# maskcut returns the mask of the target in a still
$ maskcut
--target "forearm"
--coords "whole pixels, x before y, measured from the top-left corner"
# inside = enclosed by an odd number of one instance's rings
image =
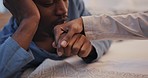
[[[148,14],[146,13],[137,13],[133,14],[125,15],[111,16],[103,15],[99,16],[95,16],[81,17],[83,18],[84,26],[84,30],[86,35],[90,40],[103,39],[112,39],[110,40],[119,39],[147,39],[148,36],[146,30],[148,30]]]
[[[31,42],[34,35],[38,27],[38,25],[40,18],[40,14],[37,7],[33,1],[31,0],[4,0],[4,4],[5,6],[11,13],[16,19],[17,23],[19,26],[18,28],[12,36],[12,37],[20,46],[26,50],[27,50],[30,43]],[[24,7],[25,5],[25,9]]]
[[[12,37],[20,46],[26,50],[28,49],[29,45],[33,38],[36,31],[38,27],[39,18],[33,17],[29,17],[31,18],[23,19],[15,33],[12,35]]]

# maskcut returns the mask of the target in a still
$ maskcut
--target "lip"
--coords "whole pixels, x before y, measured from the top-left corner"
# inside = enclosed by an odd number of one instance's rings
[[[63,17],[65,18],[58,18],[53,24],[53,26],[59,25],[65,23],[67,21],[68,17]]]
[[[55,25],[63,24],[66,20],[64,19],[60,19],[56,21]]]
[[[66,21],[67,21],[66,17],[65,19],[59,19],[55,22],[54,26],[61,24],[62,24]]]
[[[55,19],[57,20],[52,23],[52,29],[53,28],[58,25],[65,23],[68,19],[68,17],[64,17],[66,18],[61,18]],[[54,32],[53,29],[52,30],[52,32]]]

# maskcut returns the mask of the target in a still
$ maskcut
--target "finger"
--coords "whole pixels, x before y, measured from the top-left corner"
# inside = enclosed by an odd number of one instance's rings
[[[83,45],[81,49],[78,54],[80,57],[87,57],[89,54],[92,48],[92,46],[90,42],[88,41],[86,41]]]
[[[58,46],[59,39],[61,35],[64,31],[61,29],[61,25],[58,25],[54,27],[54,33],[55,41],[55,45]],[[59,43],[59,45],[60,45],[60,44]]]
[[[59,56],[63,56],[64,55],[64,51],[63,46],[62,48],[59,44],[57,47],[57,53]],[[58,41],[58,44],[62,42],[60,41]]]
[[[65,48],[61,47],[61,45],[57,45],[57,53],[59,56],[63,56],[64,54],[64,49]],[[58,44],[60,44],[62,39],[65,35],[65,33],[61,34],[59,37]]]
[[[72,48],[72,53],[76,55],[77,53],[78,55],[78,51],[79,52],[81,48],[84,43],[84,39],[83,35],[78,35],[78,37],[79,37],[75,43]]]
[[[66,47],[74,35],[75,34],[72,30],[68,30],[68,31],[64,37],[63,38],[60,45],[63,47]]]
[[[57,52],[58,56],[63,56],[64,54],[64,50],[61,46],[60,48],[57,48]]]
[[[57,47],[55,43],[55,40],[52,44],[53,47],[56,48],[57,48]]]
[[[65,46],[65,55],[69,56],[73,55],[72,48],[74,44],[79,38],[79,36],[74,36],[70,41],[68,45],[67,46],[66,48]]]

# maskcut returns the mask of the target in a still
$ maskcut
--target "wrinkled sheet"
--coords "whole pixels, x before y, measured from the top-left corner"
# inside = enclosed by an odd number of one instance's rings
[[[47,59],[38,67],[34,70],[28,69],[28,71],[31,71],[28,75],[29,78],[148,78],[148,47],[147,49],[148,43],[147,45],[148,41],[146,40],[138,41],[134,40],[130,41],[117,42],[113,43],[108,53],[103,56],[102,57],[99,61],[89,64],[85,64],[79,57],[75,56],[62,61],[56,61],[48,59]],[[27,78],[26,75],[21,78]]]

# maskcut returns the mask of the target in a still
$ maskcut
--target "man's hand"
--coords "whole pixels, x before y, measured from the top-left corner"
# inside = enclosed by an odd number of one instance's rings
[[[54,28],[55,42],[54,41],[55,46],[59,46],[66,47],[70,42],[72,38],[75,34],[82,33],[83,29],[83,23],[82,18],[78,18],[78,19],[73,20],[69,22],[59,25],[58,25]],[[64,33],[66,33],[66,35],[62,38],[59,37]],[[59,42],[60,40],[60,44]]]
[[[12,14],[17,20],[17,23],[20,24],[23,19],[30,19],[36,21],[38,21],[40,18],[40,14],[38,10],[38,9],[33,1],[34,0],[3,0],[4,5]]]
[[[28,48],[34,36],[34,34],[35,34],[38,27],[39,22],[40,18],[40,14],[38,9],[34,2],[32,1],[34,0],[3,0],[4,2],[5,7],[11,12],[14,18],[16,18],[18,26],[19,26],[15,32],[12,36],[12,37],[20,46],[26,50],[28,50]]]
[[[80,57],[87,57],[90,53],[92,49],[92,46],[90,42],[84,35],[80,34],[76,34],[73,36],[72,37],[69,41],[69,42],[66,47],[57,46],[56,49],[57,47],[57,52],[59,56],[65,55],[64,56],[78,55]],[[66,33],[62,34],[61,35],[59,40],[59,44],[61,42],[64,37],[65,37]],[[55,44],[54,45],[55,47]]]

